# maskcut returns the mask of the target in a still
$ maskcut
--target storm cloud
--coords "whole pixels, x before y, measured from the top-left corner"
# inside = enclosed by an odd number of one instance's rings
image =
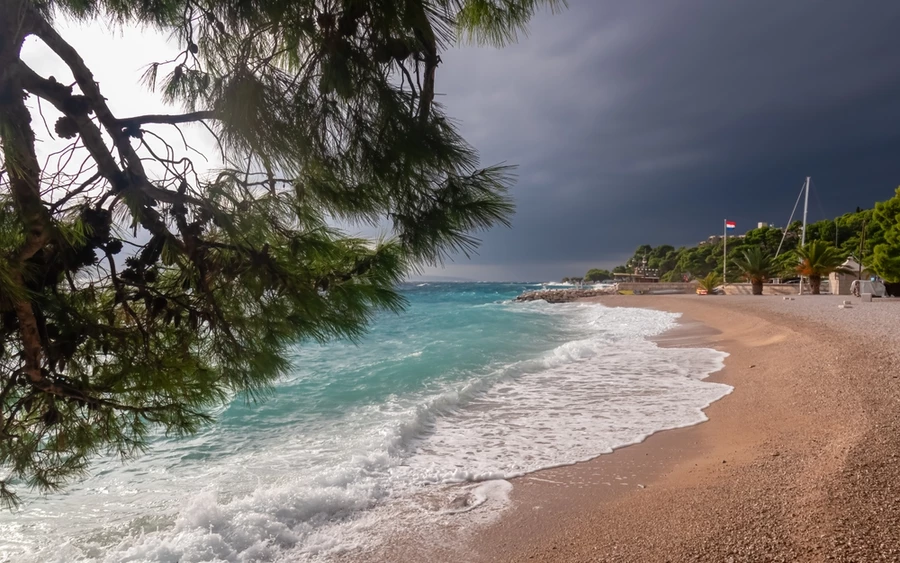
[[[569,0],[569,9],[557,15],[542,12],[531,24],[528,36],[503,49],[470,46],[447,51],[438,73],[438,98],[486,163],[517,163],[519,180],[513,192],[517,207],[512,229],[498,228],[483,234],[479,255],[424,270],[426,275],[492,280],[547,280],[622,263],[639,244],[691,244],[721,231],[724,218],[736,220],[740,233],[762,221],[784,225],[806,175],[813,176],[810,220],[833,217],[890,197],[900,181],[900,53],[896,43],[900,3],[890,1],[740,0]],[[63,34],[84,54],[118,115],[167,111],[157,96],[137,86],[145,64],[177,51],[165,38],[148,30],[101,29],[96,25],[63,25]],[[44,75],[65,76],[66,70],[47,49],[31,39],[25,47],[30,64]],[[185,131],[191,143],[214,156],[214,146],[200,128]],[[43,140],[40,149],[48,154],[54,146]]]
[[[641,244],[691,244],[720,231],[724,217],[738,222],[739,232],[761,221],[784,225],[806,175],[813,176],[810,220],[836,216],[890,197],[900,181],[900,50],[894,45],[900,8],[896,2],[744,1],[693,0],[674,2],[573,0],[568,11],[558,15],[543,14],[534,21],[528,37],[502,50],[468,46],[445,54],[439,77],[440,100],[487,163],[504,161],[520,165],[514,195],[518,209],[512,229],[496,229],[484,234],[482,250],[471,261],[457,260],[436,273],[479,279],[551,279],[582,272],[590,266],[614,266]]]

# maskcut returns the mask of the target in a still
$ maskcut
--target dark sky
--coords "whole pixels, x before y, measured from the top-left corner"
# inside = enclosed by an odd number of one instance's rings
[[[706,0],[654,1],[570,0],[570,10],[558,15],[543,14],[534,21],[528,37],[502,50],[468,47],[445,54],[438,78],[441,101],[482,155],[485,164],[505,161],[520,165],[514,195],[518,209],[512,229],[496,229],[484,235],[480,255],[425,273],[474,279],[549,280],[619,263],[641,244],[692,244],[722,230],[723,219],[736,220],[740,233],[762,221],[784,225],[806,175],[813,177],[809,220],[831,217],[889,198],[900,179],[900,2],[875,0],[864,2],[797,0],[734,1]]]
[[[471,46],[446,52],[436,80],[439,97],[468,140],[481,151],[484,164],[518,163],[519,181],[513,193],[518,208],[512,229],[499,228],[484,234],[480,255],[425,270],[424,274],[478,280],[551,280],[621,263],[641,244],[691,245],[722,230],[724,218],[735,220],[740,233],[762,221],[785,225],[805,176],[813,176],[810,221],[835,216],[891,197],[900,178],[900,2],[893,0],[569,0],[569,10],[557,15],[541,14],[531,23],[529,36],[504,49]],[[145,64],[179,50],[152,32],[98,34],[96,26],[62,24],[63,32],[87,59],[117,115],[165,112],[158,96],[137,86]],[[43,75],[65,75],[61,63],[35,40],[26,45],[27,60]],[[214,145],[200,131],[185,131],[195,146]],[[49,153],[54,145],[44,139],[38,149]]]

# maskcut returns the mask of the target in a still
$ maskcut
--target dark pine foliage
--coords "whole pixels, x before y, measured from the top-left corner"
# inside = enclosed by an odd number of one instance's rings
[[[441,52],[460,37],[497,46],[513,39],[539,7],[562,8],[564,0],[0,0],[0,136],[2,151],[0,213],[0,500],[14,503],[13,481],[48,491],[83,472],[92,456],[109,450],[126,458],[140,451],[156,427],[173,434],[190,433],[209,420],[208,408],[241,393],[256,397],[287,369],[284,347],[297,342],[359,336],[376,310],[400,310],[404,304],[393,287],[418,265],[439,262],[450,252],[468,253],[478,244],[472,233],[510,220],[510,167],[484,166],[434,99]],[[88,64],[56,29],[59,17],[104,24],[153,26],[173,36],[184,49],[174,60],[149,65],[144,84],[184,113],[126,116],[113,114]],[[195,153],[170,139],[179,126],[205,127],[217,141],[223,166],[209,173],[194,168]],[[69,77],[42,77],[19,58],[26,37],[41,41],[68,67]],[[72,143],[48,163],[84,162],[80,169],[43,167],[36,156],[35,120]],[[391,235],[378,242],[349,237],[329,226],[329,218],[392,226]]]

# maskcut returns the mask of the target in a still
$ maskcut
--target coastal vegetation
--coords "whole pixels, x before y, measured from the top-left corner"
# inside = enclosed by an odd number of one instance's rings
[[[608,270],[598,269],[590,269],[585,275],[583,279],[590,282],[600,282],[612,279],[612,274]]]
[[[698,281],[699,288],[709,294],[713,292],[716,287],[720,286],[723,282],[722,276],[716,272],[712,271]]]
[[[747,281],[751,283],[753,295],[762,295],[763,291],[763,285],[770,277],[773,269],[771,256],[758,246],[754,246],[744,251],[741,257],[736,258],[733,262],[737,267]]]
[[[844,259],[836,248],[822,241],[813,241],[808,244],[796,250],[796,255],[801,260],[795,270],[800,274],[808,277],[812,294],[816,295],[820,294],[821,281],[823,277],[835,272],[851,274],[855,273],[841,267]]]
[[[834,219],[827,219],[808,224],[806,238],[808,243],[819,242],[820,248],[829,247],[842,262],[852,255],[868,269],[890,282],[900,282],[900,187],[892,199],[876,204],[874,209],[858,209]],[[729,266],[727,270],[729,284],[746,279],[753,284],[752,278],[747,276],[742,265],[748,266],[747,253],[752,253],[754,260],[768,258],[767,276],[755,276],[760,279],[776,277],[787,279],[798,277],[797,267],[801,259],[800,241],[802,224],[796,220],[785,229],[769,226],[752,229],[741,235],[728,237],[727,258]],[[629,273],[644,265],[664,282],[676,282],[702,279],[711,272],[723,272],[723,238],[719,235],[714,235],[696,245],[677,248],[667,244],[654,247],[646,244],[639,246],[625,264],[614,267],[610,273]]]
[[[897,188],[895,196],[887,201],[876,203],[873,215],[873,224],[877,226],[881,232],[881,241],[874,246],[870,264],[872,269],[888,282],[895,283],[900,283],[900,188]]]
[[[434,99],[441,53],[459,38],[496,46],[512,41],[538,8],[563,8],[565,0],[404,0],[323,2],[316,0],[221,1],[0,0],[0,138],[3,152],[0,195],[0,501],[15,503],[11,482],[49,491],[84,472],[95,455],[105,452],[128,458],[143,450],[153,433],[189,434],[211,419],[209,409],[235,397],[259,398],[288,367],[287,348],[297,342],[359,336],[378,309],[397,310],[405,305],[394,286],[419,265],[440,263],[450,252],[466,254],[478,245],[473,233],[508,221],[514,208],[507,192],[513,180],[509,166],[485,166]],[[125,24],[128,34],[149,26],[169,34],[181,51],[175,58],[148,65],[144,85],[182,113],[116,116],[88,62],[62,35],[68,19],[86,22],[100,30]],[[25,39],[41,41],[67,69],[65,75],[43,76],[20,57]],[[329,226],[332,217],[351,223],[390,223],[392,236],[376,242],[348,236]],[[217,154],[199,155],[179,133],[185,124],[208,132]],[[51,140],[64,147],[50,159],[36,150]],[[222,163],[208,173],[209,161]]]

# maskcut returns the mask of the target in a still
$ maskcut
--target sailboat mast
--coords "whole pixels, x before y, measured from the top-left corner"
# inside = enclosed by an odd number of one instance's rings
[[[799,205],[800,201],[804,194],[804,191],[806,187],[806,181],[801,187],[801,190],[798,196],[789,218],[784,229],[782,238],[775,255],[775,259],[779,256],[785,240],[789,231],[790,226],[793,222],[793,218],[796,212]]]
[[[805,245],[805,240],[807,225],[807,219],[808,205],[809,193],[810,177],[807,176],[805,186],[805,195],[803,217],[803,222],[801,240],[801,247]]]
[[[801,248],[805,246],[805,241],[807,225],[808,200],[809,196],[810,177],[806,177],[806,180],[804,188],[805,192],[803,219],[801,238]],[[803,280],[804,276],[801,276],[799,286],[799,294],[803,295]]]

